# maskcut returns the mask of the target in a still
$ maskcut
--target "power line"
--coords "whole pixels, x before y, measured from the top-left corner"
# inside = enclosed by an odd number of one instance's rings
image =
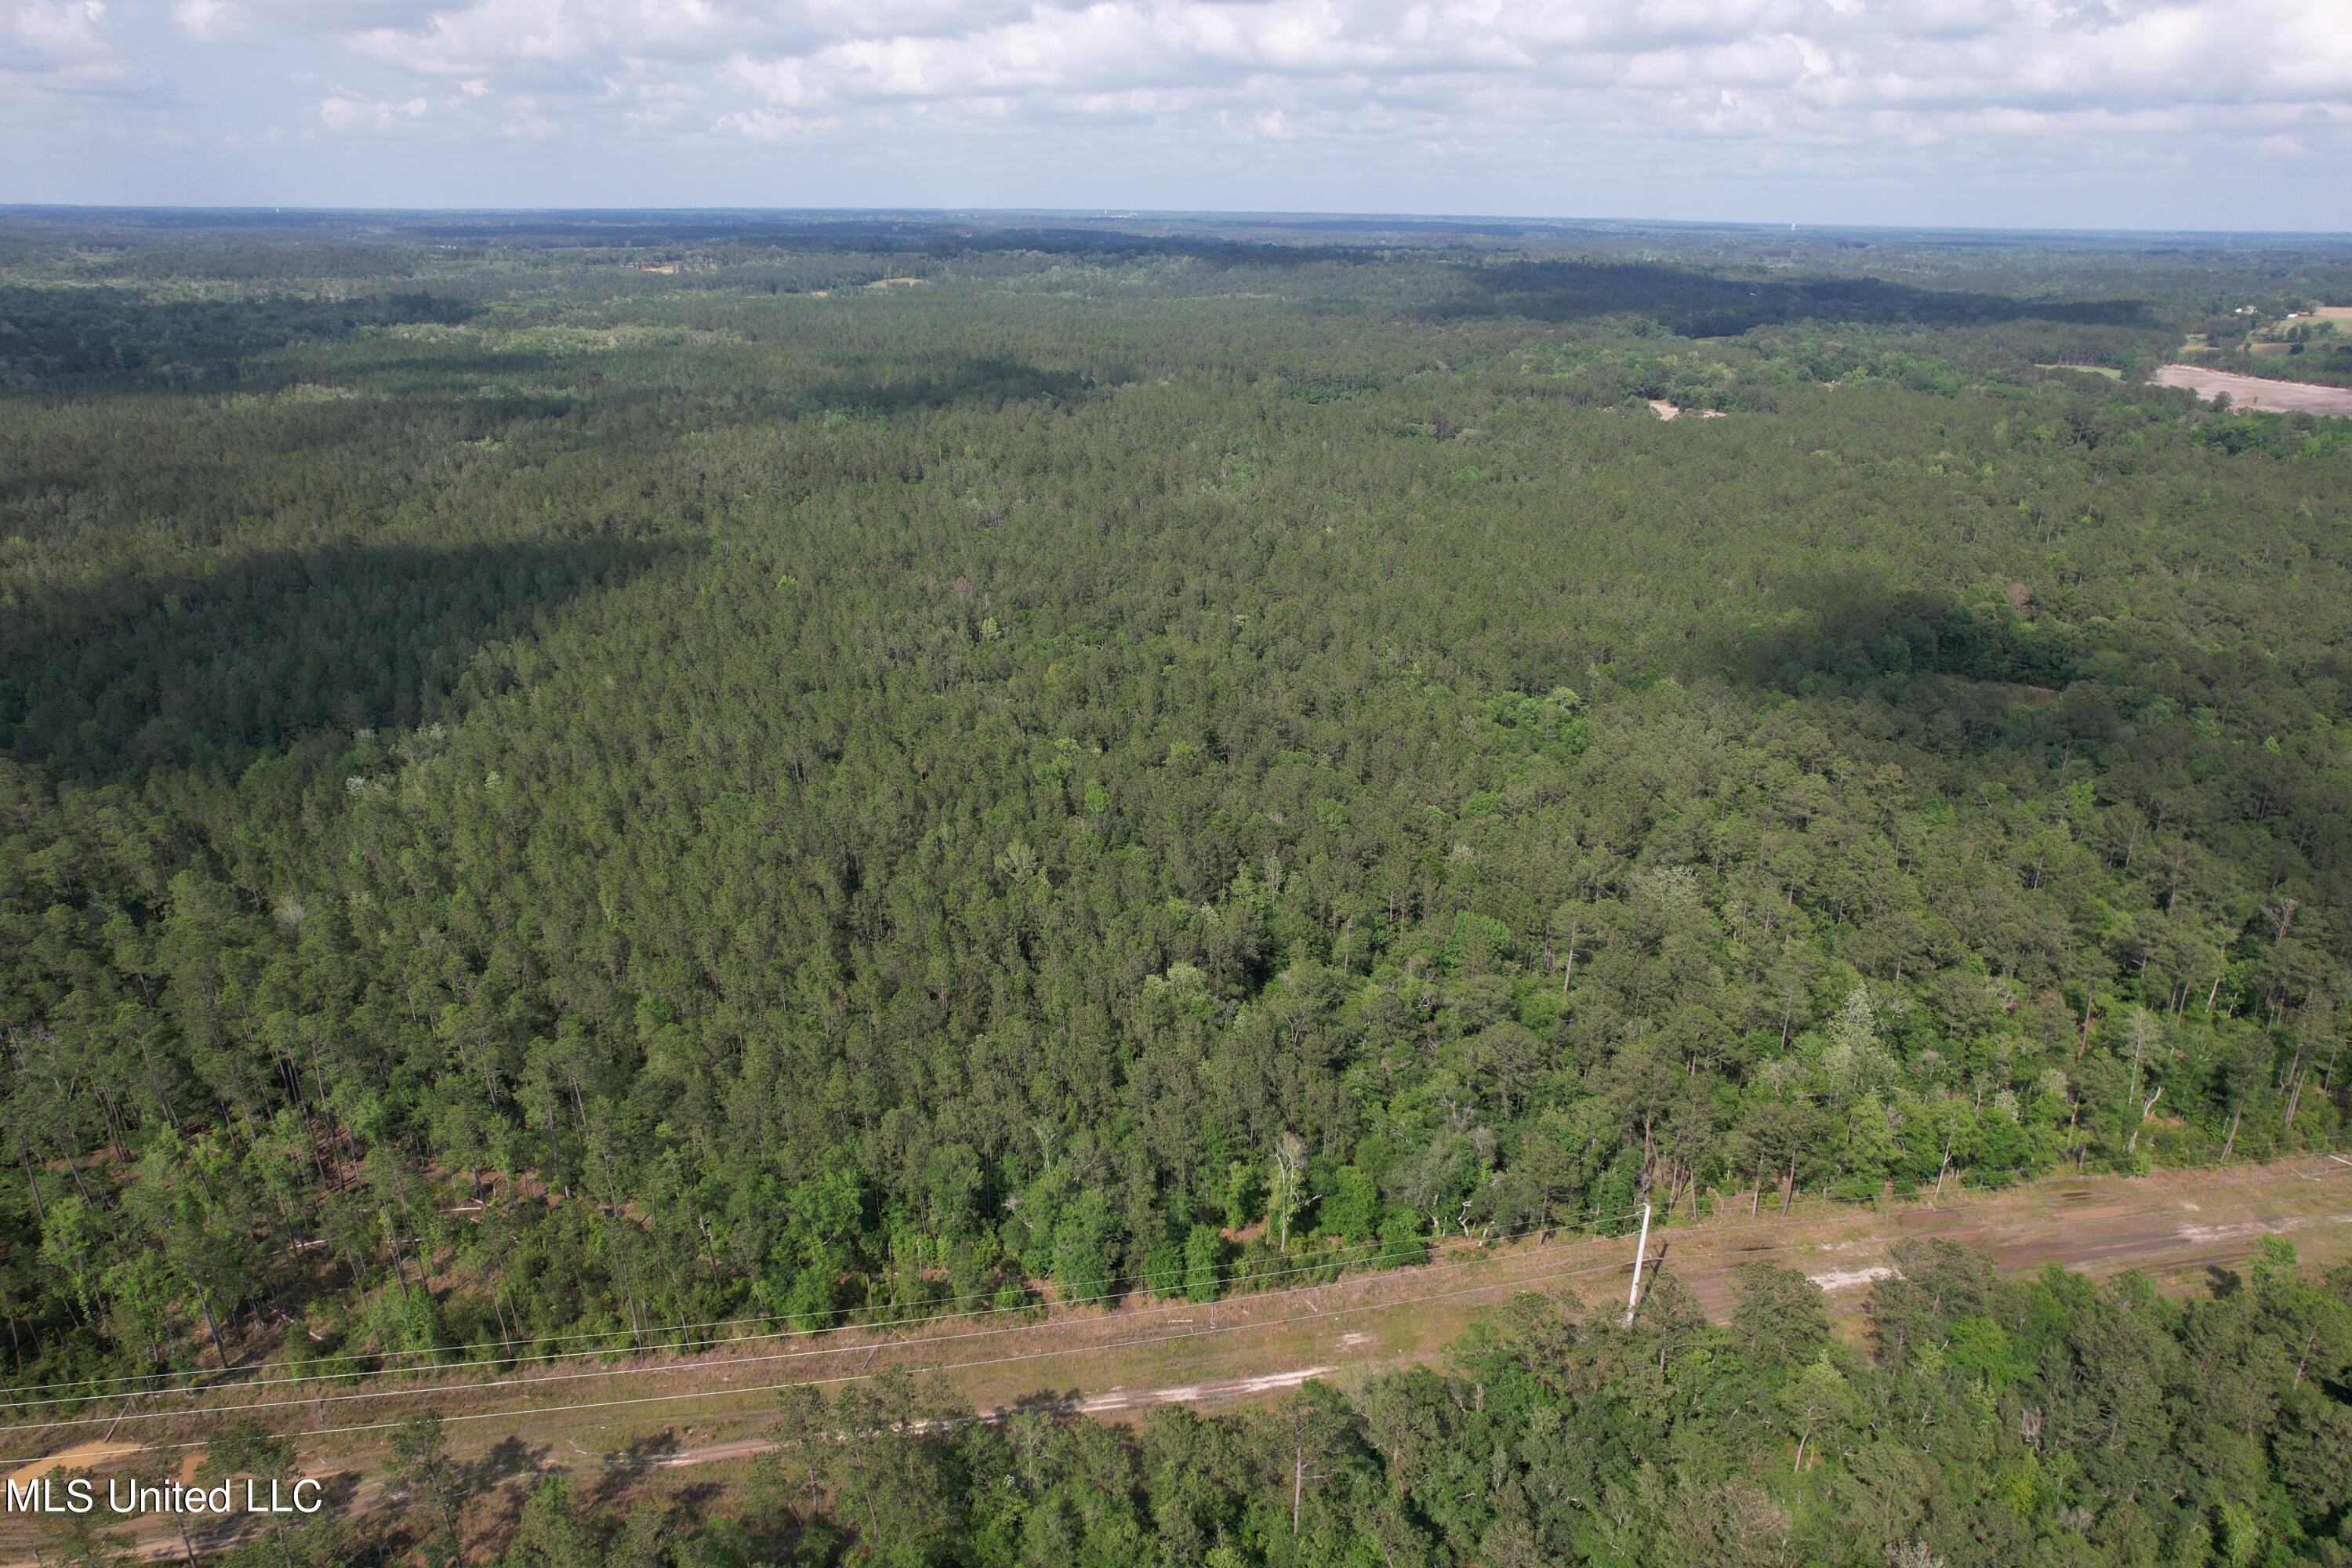
[[[358,1392],[319,1398],[254,1402],[247,1405],[100,1415],[11,1426],[6,1431],[30,1432],[126,1421],[233,1415],[260,1410],[321,1406],[325,1404],[404,1397],[457,1396],[499,1389],[593,1379],[656,1375],[692,1376],[709,1371],[846,1352],[860,1349],[898,1350],[995,1337],[1008,1333],[1066,1329],[1076,1326],[1071,1320],[1050,1321],[999,1328],[886,1342],[874,1346],[828,1347],[780,1352],[756,1356],[719,1356],[685,1363],[593,1369],[576,1373],[468,1384],[445,1384]],[[1116,1350],[1130,1344],[1158,1342],[1159,1338],[1181,1339],[1215,1331],[1115,1341],[1100,1345],[1060,1348],[1003,1358],[989,1358],[975,1362],[945,1363],[934,1370],[948,1371],[1098,1350]],[[1703,1225],[1685,1234],[1712,1237],[1759,1229],[1779,1228],[1789,1222],[1780,1215],[1727,1224]],[[1322,1285],[1300,1285],[1281,1291],[1255,1293],[1236,1300],[1244,1302],[1270,1300],[1327,1288]],[[706,1397],[717,1393],[761,1391],[755,1390],[690,1391],[614,1402],[620,1404],[656,1402],[665,1398]],[[1488,1259],[1475,1257],[1450,1263],[1423,1265],[1411,1273],[1451,1272]],[[1374,1304],[1310,1313],[1270,1321],[1282,1322],[1352,1313],[1373,1309]],[[1132,1315],[1137,1318],[1157,1317],[1200,1304],[1178,1301],[1142,1310]],[[1545,1273],[1470,1288],[1472,1291],[1503,1288],[1509,1283],[1531,1283],[1552,1276]],[[290,1436],[317,1436],[337,1432],[373,1430],[391,1423],[340,1428],[324,1428]],[[1761,1252],[1797,1251],[1813,1244],[1794,1243],[1757,1249]],[[846,1375],[803,1381],[816,1384],[856,1380]],[[492,1412],[454,1417],[450,1419],[475,1419],[503,1413]],[[2324,1167],[2319,1174],[2305,1179],[2324,1180],[2336,1173]],[[1587,1237],[1571,1245],[1585,1246],[1606,1238]],[[600,1407],[593,1405],[552,1407],[557,1410]],[[1972,1205],[1938,1212],[1955,1213],[1979,1206]],[[1401,1298],[1397,1305],[1423,1298]],[[2155,1213],[2155,1209],[2142,1208],[2139,1213]],[[161,1445],[188,1447],[200,1444]]]
[[[102,1384],[142,1383],[152,1385],[121,1391],[70,1394],[50,1399],[13,1401],[24,1407],[261,1385],[268,1384],[398,1374],[402,1368],[371,1367],[346,1373],[307,1373],[287,1379],[227,1378],[236,1368],[135,1374],[17,1385],[25,1393],[96,1388]],[[1639,1213],[1634,1209],[1604,1215],[1576,1209],[1548,1221],[1476,1238],[1438,1237],[1404,1245],[1378,1240],[1329,1250],[1294,1268],[1246,1274],[1238,1264],[1211,1271],[1221,1284],[1261,1279],[1408,1255],[1413,1250],[1460,1250],[1575,1225],[1594,1226]],[[500,1339],[406,1351],[364,1352],[261,1363],[245,1370],[257,1373],[274,1367],[315,1367],[337,1362],[460,1355],[467,1352],[612,1337],[621,1331],[594,1331],[541,1337]],[[527,1354],[471,1363],[484,1367],[594,1355],[645,1353],[680,1347],[674,1342],[649,1346],[605,1346],[541,1357]],[[791,1314],[761,1314],[675,1326],[682,1333],[702,1330],[791,1322]],[[1042,1303],[1024,1303],[957,1313],[917,1312],[902,1321],[922,1323],[998,1313],[1035,1310]],[[845,1322],[789,1331],[812,1335],[890,1328],[896,1324]],[[1130,1291],[1113,1288],[1098,1295],[1059,1299],[1050,1305],[1073,1306],[1116,1300]],[[994,1300],[994,1291],[936,1298],[931,1306]],[[1110,1288],[1145,1285],[1150,1275],[1111,1276]],[[192,1379],[222,1378],[215,1384],[152,1386],[157,1379]],[[733,1343],[779,1335],[718,1336],[700,1344]],[[824,1315],[845,1316],[861,1309],[844,1306]]]
[[[5,1392],[13,1404],[26,1408],[103,1399],[126,1399],[145,1394],[202,1392],[294,1382],[394,1375],[404,1368],[374,1366],[344,1373],[307,1373],[294,1378],[268,1380],[228,1376],[236,1368],[133,1374],[19,1385]],[[556,1344],[616,1336],[616,1330],[492,1340],[412,1350],[352,1352],[259,1363],[243,1371],[255,1373],[275,1367],[319,1367],[339,1363],[467,1355],[475,1351]],[[2315,1144],[2297,1151],[2165,1166],[2138,1176],[2122,1173],[2048,1173],[2046,1181],[2102,1177],[2135,1181],[2169,1173],[2227,1170],[2241,1173],[2241,1181],[2261,1167],[2315,1154],[2326,1157],[2334,1146]],[[719,1336],[701,1342],[675,1341],[652,1345],[606,1346],[541,1356],[528,1353],[469,1363],[482,1368],[598,1355],[640,1354],[781,1337],[780,1334]],[[1632,1217],[1638,1209],[1602,1215],[1580,1208],[1558,1215],[1554,1220],[1473,1239],[1438,1237],[1428,1243],[1439,1250],[1456,1250],[1573,1225],[1594,1226]],[[1341,1266],[1376,1252],[1385,1255],[1391,1243],[1368,1242],[1319,1254],[1318,1262],[1251,1278],[1276,1278],[1324,1266]],[[787,1314],[761,1314],[674,1326],[681,1335],[705,1330],[790,1322]],[[901,1321],[921,1323],[952,1321],[971,1316],[1036,1310],[1034,1303],[958,1313],[917,1312]],[[14,1394],[89,1389],[121,1384],[147,1384],[129,1391],[77,1393],[48,1400],[15,1400]],[[894,1323],[840,1323],[789,1331],[814,1335],[890,1328]],[[1127,1292],[1114,1289],[1102,1295],[1066,1299],[1053,1305],[1078,1305],[1112,1300]],[[929,1306],[994,1299],[992,1292],[980,1292],[936,1299]],[[1113,1276],[1108,1282],[1111,1287],[1145,1285],[1149,1275]],[[1214,1270],[1222,1283],[1240,1279],[1240,1268]],[[827,1314],[845,1317],[861,1309],[845,1306]],[[194,1381],[209,1377],[222,1380],[201,1386]],[[165,1379],[187,1380],[175,1386],[164,1385]]]
[[[378,1389],[227,1405],[202,1405],[173,1410],[121,1411],[47,1421],[14,1424],[0,1431],[18,1433],[203,1415],[232,1415],[268,1409],[316,1408],[331,1403],[446,1394],[601,1378],[691,1373],[709,1367],[749,1365],[855,1352],[947,1343],[1031,1331],[1071,1327],[1075,1320],[1048,1320],[1042,1321],[884,1342],[874,1346],[856,1345],[782,1351],[751,1356],[720,1356],[686,1363],[597,1368],[538,1376]],[[1128,1314],[1135,1318],[1151,1317],[1207,1304],[1172,1300]],[[1279,1291],[1253,1292],[1235,1300],[1264,1300],[1324,1288],[1320,1285],[1298,1285]],[[1480,1256],[1452,1263],[1424,1264],[1405,1273],[1444,1272],[1487,1260]],[[726,1342],[739,1343],[771,1335],[748,1337]],[[1287,1272],[1314,1272],[1312,1266]]]
[[[592,1369],[576,1373],[326,1394],[311,1398],[258,1402],[236,1405],[193,1405],[173,1410],[126,1411],[52,1421],[12,1424],[0,1431],[28,1432],[196,1415],[234,1414],[255,1410],[320,1406],[326,1404],[413,1395],[425,1396],[598,1378],[667,1373],[687,1375],[709,1366],[757,1364],[771,1361],[803,1359],[854,1349],[882,1350],[990,1337],[1004,1333],[1069,1326],[1066,1320],[1052,1320],[948,1335],[917,1335],[865,1345],[806,1349],[751,1357],[723,1356],[688,1363]],[[343,1373],[313,1373],[278,1379],[243,1379],[210,1386],[138,1390],[87,1396],[91,1399],[129,1400],[141,1397],[214,1394],[321,1381],[353,1381],[409,1375],[413,1368],[376,1368]],[[1444,1252],[1479,1251],[1491,1245],[1559,1228],[1569,1223],[1598,1225],[1633,1217],[1637,1209],[1603,1215],[1567,1215],[1557,1221],[1496,1233],[1476,1243],[1436,1238]],[[791,1331],[655,1345],[638,1354],[749,1343],[799,1336],[812,1338],[890,1325],[838,1324],[810,1331]],[[1344,1266],[1349,1254],[1367,1249],[1360,1247],[1328,1254],[1288,1268],[1251,1274],[1253,1280],[1284,1278]],[[918,1327],[1034,1310],[1025,1304],[946,1314],[930,1314],[913,1321]],[[613,1350],[591,1350],[542,1358],[515,1357],[473,1363],[477,1368],[519,1365],[531,1360],[565,1360],[621,1353]],[[1779,1215],[1730,1226],[1700,1224],[1706,1234],[1788,1224]],[[1108,1291],[1055,1303],[1062,1307],[1097,1304],[1118,1300],[1123,1292]],[[1137,1310],[1135,1317],[1155,1316],[1200,1303],[1177,1300]],[[1240,1300],[1277,1298],[1320,1286],[1304,1286],[1274,1292],[1250,1292]],[[1407,1266],[1402,1272],[1449,1269],[1464,1265],[1426,1263]],[[23,1402],[26,1406],[80,1404],[84,1401],[70,1397]],[[2230,1168],[2250,1173],[2257,1161],[2228,1162]],[[1229,1283],[1242,1276],[1240,1268],[1219,1271],[1221,1281]],[[2221,1161],[2210,1166],[2168,1166],[2167,1173],[2221,1167]],[[2319,1173],[2304,1179],[2325,1180],[2337,1173],[2324,1165]],[[1960,1212],[1979,1205],[1953,1205],[1936,1212]],[[779,1322],[773,1316],[736,1321]]]
[[[949,1373],[1103,1351],[1108,1351],[1323,1321],[1566,1279],[1614,1271],[1622,1265],[1610,1263],[1552,1270],[1444,1291],[1245,1322],[1190,1329],[1178,1332],[1140,1336],[1096,1346],[1066,1347],[944,1363],[922,1370]],[[686,1400],[764,1394],[799,1386],[826,1386],[872,1379],[877,1372],[864,1371],[740,1388],[707,1389],[548,1406],[530,1406],[442,1415],[444,1422],[541,1416]],[[290,1442],[394,1429],[401,1422],[383,1421],[283,1434]],[[204,1447],[202,1440],[135,1446],[122,1453],[162,1451]],[[1759,1250],[1762,1253],[1799,1250],[1811,1244],[1793,1243]],[[32,1463],[31,1459],[0,1458],[0,1465]],[[1725,1229],[1758,1227],[1767,1222],[1756,1221]]]

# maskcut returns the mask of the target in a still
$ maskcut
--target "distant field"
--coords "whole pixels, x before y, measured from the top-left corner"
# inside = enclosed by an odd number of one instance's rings
[[[2287,334],[2299,332],[2307,337],[2336,338],[2352,328],[2352,307],[2327,307],[2315,313],[2306,313],[2284,320],[2266,330],[2266,341],[2283,341]]]
[[[2091,374],[2119,381],[2121,377],[2121,372],[2116,368],[2094,364],[2064,363],[2037,363],[2037,368],[2064,370]]]
[[[2195,365],[2175,363],[2163,366],[2155,378],[2159,384],[2189,389],[2209,401],[2226,392],[2237,407],[2252,407],[2270,412],[2301,412],[2352,416],[2352,390],[2312,384],[2275,381]]]

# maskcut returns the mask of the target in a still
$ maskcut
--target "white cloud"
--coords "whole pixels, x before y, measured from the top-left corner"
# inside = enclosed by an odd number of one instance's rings
[[[0,0],[0,83],[11,83],[35,95],[121,94],[141,88],[145,79],[120,47],[103,0]]]
[[[688,61],[708,58],[720,36],[721,16],[711,0],[477,0],[476,4],[432,11],[420,26],[380,26],[357,32],[350,41],[358,51],[400,68],[441,75],[475,76],[502,69],[584,67],[600,69],[609,63],[647,58]]]
[[[1184,168],[1194,144],[1230,146],[1314,205],[1332,168],[1353,168],[1378,192],[1391,167],[1459,168],[1541,192],[1574,178],[1623,178],[1647,189],[1812,168],[1827,178],[1994,180],[2031,153],[2034,169],[2144,169],[2165,158],[2224,186],[2234,161],[2295,158],[2303,171],[2352,155],[2352,0],[119,0],[121,17],[95,0],[0,0],[0,84],[53,97],[172,85],[152,113],[199,112],[253,135],[303,105],[318,128],[481,141],[503,136],[688,159],[714,141],[822,142],[860,157],[918,123],[1029,168],[1090,169],[1106,184],[1144,161]],[[277,76],[351,83],[350,91],[268,103],[242,100],[232,50],[270,51]]]
[[[714,132],[763,143],[802,140],[838,128],[839,121],[826,117],[810,117],[764,109],[754,109],[721,115],[712,125]]]
[[[1478,135],[1546,121],[1564,131],[1597,121],[1631,124],[1705,103],[1704,121],[1727,138],[1799,125],[1805,135],[1870,146],[1993,109],[2097,115],[2129,107],[2342,103],[2352,100],[2352,35],[2338,0],[1178,0],[1150,5],[1107,0],[1072,5],[809,5],[794,14],[794,39],[762,47],[776,30],[758,10],[646,8],[633,0],[482,0],[415,35],[373,34],[364,45],[427,69],[461,59],[520,65],[610,48],[628,72],[671,68],[692,76],[696,49],[707,49],[713,94],[739,91],[764,107],[853,112],[894,101],[1012,104],[1015,116],[1128,112],[1137,94],[1176,95],[1156,112],[1211,123],[1281,83],[1323,110],[1412,101]]]
[[[366,99],[340,89],[314,106],[320,123],[328,131],[341,133],[368,132],[381,133],[401,128],[404,122],[423,120],[432,106],[420,95],[397,102]]]

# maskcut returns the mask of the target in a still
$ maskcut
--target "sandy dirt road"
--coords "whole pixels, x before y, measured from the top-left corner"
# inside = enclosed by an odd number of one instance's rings
[[[1433,1360],[1481,1314],[1525,1289],[1622,1305],[1633,1263],[1632,1237],[1554,1238],[1441,1253],[1429,1265],[1202,1304],[1147,1302],[1019,1324],[946,1323],[893,1337],[853,1336],[818,1351],[798,1342],[751,1341],[691,1358],[605,1361],[564,1372],[560,1383],[401,1379],[347,1392],[371,1403],[269,1417],[300,1442],[305,1471],[341,1484],[346,1509],[362,1513],[380,1504],[381,1423],[423,1407],[444,1412],[453,1452],[478,1476],[484,1512],[532,1476],[561,1468],[610,1490],[662,1488],[670,1474],[693,1469],[697,1484],[732,1485],[761,1455],[776,1385],[802,1381],[838,1385],[892,1365],[941,1370],[981,1417],[1038,1406],[1121,1421],[1171,1403],[1221,1409],[1264,1401],[1313,1376],[1352,1386],[1385,1369]],[[2006,1193],[1957,1194],[1944,1205],[1878,1209],[1803,1205],[1783,1218],[1767,1196],[1751,1218],[1743,1194],[1703,1224],[1682,1218],[1653,1233],[1650,1258],[1687,1283],[1713,1315],[1728,1312],[1733,1269],[1759,1258],[1801,1269],[1824,1289],[1845,1332],[1859,1337],[1868,1283],[1886,1271],[1888,1248],[1906,1237],[1937,1236],[1987,1251],[2005,1272],[2028,1273],[2053,1264],[2101,1276],[2136,1268],[2175,1294],[2207,1289],[2214,1270],[2239,1268],[2263,1236],[2285,1235],[2315,1266],[2352,1258],[2352,1158],[2325,1155],[2229,1172],[2051,1180]],[[9,1469],[100,1440],[179,1464],[231,1400],[256,1404],[268,1390],[207,1394],[205,1410],[96,1426],[0,1429]],[[140,1552],[159,1560],[184,1554],[170,1521],[143,1521],[131,1529]],[[28,1563],[37,1533],[22,1519],[0,1520],[0,1561]]]

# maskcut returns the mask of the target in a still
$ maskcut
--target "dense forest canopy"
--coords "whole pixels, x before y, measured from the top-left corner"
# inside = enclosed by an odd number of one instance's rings
[[[2329,1146],[2342,1135],[2352,1002],[2352,423],[2212,410],[2143,377],[2189,336],[2352,294],[2352,256],[2336,242],[1486,226],[603,215],[228,217],[11,212],[0,220],[0,1027],[5,1056],[0,1285],[13,1378],[49,1383],[284,1353],[358,1355],[773,1314],[804,1324],[961,1300],[1213,1289],[1280,1257],[1622,1217],[1710,1191],[1880,1194]]]

